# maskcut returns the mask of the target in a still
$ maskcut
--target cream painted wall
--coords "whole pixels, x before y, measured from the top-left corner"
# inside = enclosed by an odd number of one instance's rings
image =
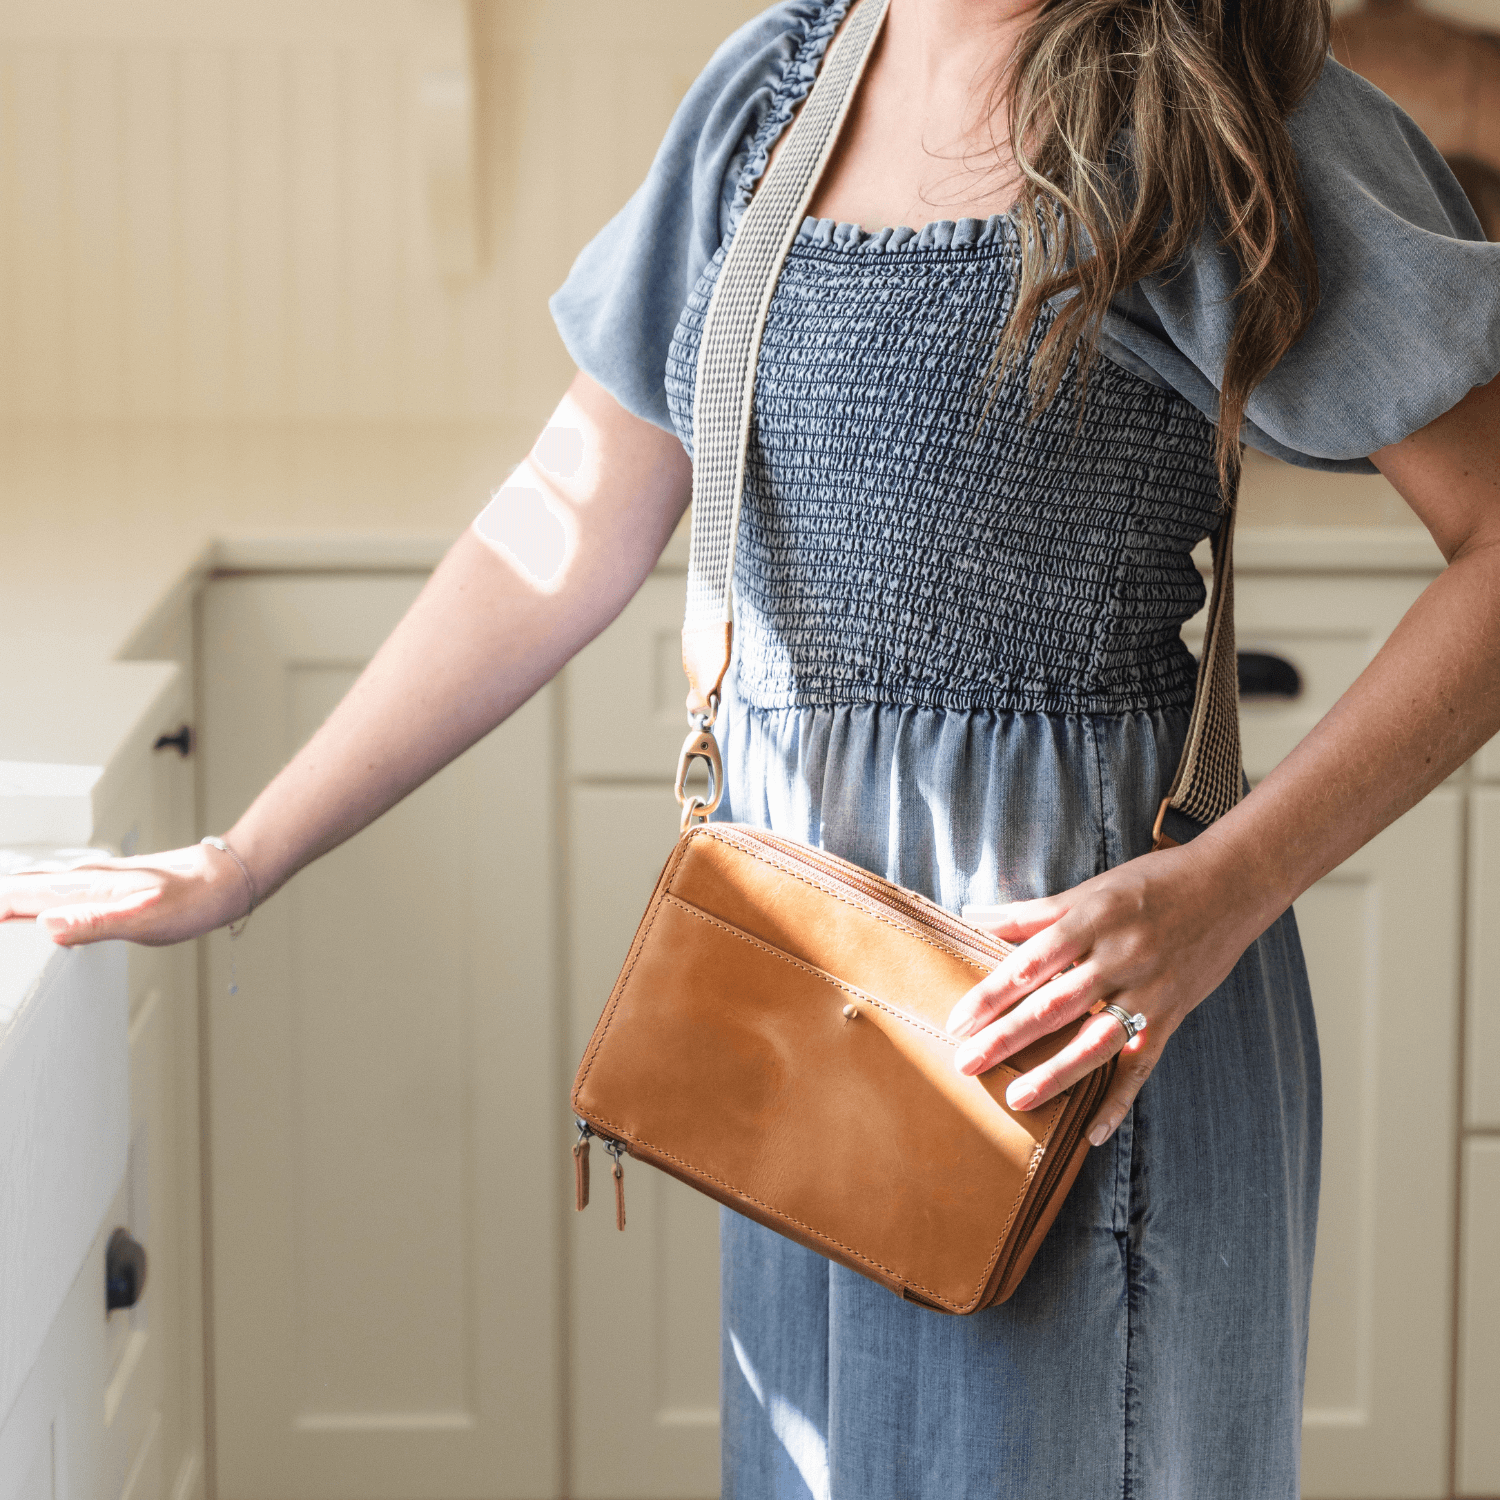
[[[138,0],[129,5],[12,0],[0,10],[0,347],[0,419],[130,422],[485,422],[528,428],[543,419],[570,371],[544,306],[577,250],[640,180],[680,94],[721,37],[758,8],[751,0],[705,0],[691,4],[565,0],[398,0],[254,5]],[[432,81],[424,76],[434,40],[456,17],[471,30],[480,258],[478,275],[446,279],[438,269],[427,190]]]
[[[232,5],[229,0],[9,1],[0,11],[0,348],[0,420],[143,422],[481,422],[529,432],[570,373],[544,304],[577,250],[640,180],[675,104],[716,43],[760,7],[756,0],[316,0]],[[432,46],[456,15],[469,30],[474,76],[474,150],[480,270],[471,277],[440,274],[428,201]],[[1434,8],[1500,28],[1500,0],[1446,0]]]
[[[0,425],[14,426],[126,427],[95,445],[145,447],[158,458],[143,481],[214,511],[214,524],[231,526],[234,492],[279,490],[284,467],[265,456],[290,450],[327,476],[321,509],[357,525],[372,511],[433,518],[433,529],[456,531],[525,449],[572,371],[545,308],[576,252],[641,180],[675,104],[719,40],[760,8],[757,0],[276,0],[248,7],[224,0],[10,1],[0,8],[0,348]],[[430,211],[434,52],[464,32],[471,62],[476,272],[445,277],[441,221]],[[1407,524],[1412,517],[1384,482],[1306,475],[1269,462],[1252,466],[1243,498],[1245,523]],[[1432,8],[1500,29],[1500,0],[1444,0]],[[25,509],[15,465],[0,450],[1,505]],[[341,469],[339,455],[377,450],[413,458]]]

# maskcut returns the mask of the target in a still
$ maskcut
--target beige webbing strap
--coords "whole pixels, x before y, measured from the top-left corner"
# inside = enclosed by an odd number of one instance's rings
[[[688,714],[696,729],[684,745],[677,773],[685,824],[714,810],[722,792],[722,774],[710,730],[732,647],[734,561],[760,340],[778,276],[832,150],[885,17],[890,0],[858,0],[779,152],[738,225],[706,313],[699,348],[694,403],[694,479],[683,659],[689,683]],[[1184,841],[1239,800],[1241,782],[1232,601],[1232,504],[1214,540],[1214,589],[1188,738],[1169,796],[1157,816],[1157,846]],[[710,762],[710,800],[687,796],[684,777],[695,760]]]
[[[700,342],[694,402],[694,479],[683,659],[689,682],[688,713],[695,721],[710,720],[731,652],[734,556],[760,340],[777,278],[838,134],[886,12],[889,0],[859,0],[766,176],[755,193],[735,233],[706,314]]]

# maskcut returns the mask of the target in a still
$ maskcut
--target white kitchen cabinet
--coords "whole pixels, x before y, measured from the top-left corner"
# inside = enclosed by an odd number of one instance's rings
[[[532,1500],[561,1493],[559,1222],[566,1168],[557,979],[553,695],[545,691],[502,728],[361,835],[308,870],[256,912],[238,942],[221,932],[208,940],[207,992],[215,1412],[218,1500]],[[221,831],[317,727],[418,592],[420,574],[224,579],[208,586],[202,609],[204,802],[207,826]]]
[[[374,829],[302,876],[255,917],[241,942],[211,940],[209,1013],[219,1486],[224,1500],[304,1496],[571,1495],[580,1500],[690,1500],[718,1493],[717,1212],[711,1203],[638,1162],[626,1165],[628,1231],[615,1231],[606,1160],[595,1160],[595,1204],[582,1216],[569,1209],[567,1085],[677,830],[669,779],[683,731],[676,656],[682,573],[666,566],[541,701]],[[1467,898],[1472,946],[1486,867],[1473,835],[1474,882],[1467,882],[1465,820],[1489,804],[1457,776],[1297,903],[1321,1034],[1325,1097],[1323,1192],[1306,1399],[1303,1493],[1311,1500],[1419,1500],[1451,1494],[1461,926]],[[204,614],[208,825],[221,828],[321,719],[417,588],[417,578],[325,577],[223,579],[210,587]],[[1415,575],[1294,576],[1247,571],[1238,585],[1242,642],[1293,659],[1306,685],[1299,700],[1245,704],[1247,766],[1264,775],[1363,666],[1425,580]],[[1488,1393],[1490,1337],[1460,1344],[1464,1391]],[[1484,1322],[1471,1247],[1461,1295]],[[1471,1188],[1469,1246],[1491,1221]],[[524,1384],[532,1403],[519,1415],[496,1395]],[[511,1028],[484,1030],[485,992]],[[1411,1099],[1422,1099],[1424,1130],[1409,1129]],[[476,931],[480,945],[466,970],[457,956]],[[490,923],[462,927],[477,902]],[[241,993],[226,994],[233,955]],[[424,887],[403,906],[413,870]]]
[[[1500,736],[1489,742],[1479,753],[1475,760],[1475,768],[1478,775],[1486,781],[1500,781]]]
[[[1236,636],[1239,650],[1277,654],[1295,666],[1303,686],[1297,698],[1246,701],[1240,709],[1245,770],[1252,782],[1266,775],[1319,720],[1371,659],[1430,579],[1411,575],[1376,576],[1311,574],[1263,574],[1241,568],[1235,581]],[[1201,648],[1201,615],[1183,634],[1195,653]]]
[[[8,991],[19,974],[30,974],[22,998],[7,993],[4,1024],[0,1026],[0,1500],[37,1495],[50,1500],[115,1500],[130,1454],[105,1421],[105,1388],[111,1378],[111,1335],[119,1315],[106,1316],[104,1252],[115,1223],[111,1203],[126,1172],[130,1122],[130,1084],[127,1055],[128,1000],[124,949],[115,943],[59,954],[34,927],[0,926],[0,987]]]
[[[0,1252],[6,1274],[0,1318],[0,1494],[60,1500],[195,1500],[203,1491],[201,1260],[198,1244],[196,961],[193,947],[151,951],[112,944],[59,954],[32,929],[4,928],[6,960],[19,964],[29,943],[52,954],[35,993],[5,1039],[6,1050],[31,1044],[34,1057],[21,1076],[5,1075],[3,1116],[0,1121],[6,1202],[0,1220],[18,1228],[49,1281],[68,1293],[38,1353],[30,1347],[30,1321],[53,1295]],[[150,751],[156,735],[178,726],[189,713],[188,674],[182,674],[111,764],[94,799],[94,843],[123,849],[168,847],[188,841],[194,816],[192,765],[173,753],[165,759]],[[144,1244],[149,1269],[135,1307],[106,1312],[104,1251],[117,1228]],[[18,1397],[6,1381],[24,1329],[31,1364]],[[42,1085],[38,1099],[20,1106],[28,1084]],[[56,1155],[60,1130],[71,1143],[69,1157]],[[77,1221],[62,1235],[57,1216],[64,1212]],[[94,1241],[81,1271],[77,1259]]]
[[[1303,1493],[1307,1500],[1435,1500],[1448,1494],[1454,1187],[1461,891],[1461,799],[1452,788],[1441,788],[1305,894],[1296,905],[1319,1027],[1324,1103],[1322,1182],[1304,1413]]]
[[[1305,1399],[1302,1494],[1309,1500],[1424,1500],[1449,1494],[1455,1172],[1449,1167],[1457,1153],[1456,1107],[1464,876],[1461,786],[1444,786],[1300,898],[1296,906],[1319,1028],[1324,1102],[1322,1181]],[[1240,649],[1275,653],[1294,665],[1303,685],[1297,698],[1246,701],[1240,710],[1246,770],[1253,781],[1267,774],[1315,724],[1368,662],[1430,579],[1424,575],[1283,574],[1242,569],[1236,580],[1236,629]],[[1420,1103],[1423,1129],[1412,1130],[1409,1112],[1389,1107],[1395,1099]],[[1184,634],[1197,651],[1201,634],[1191,626]]]
[[[648,781],[657,785],[668,782],[667,807],[677,807],[669,789],[687,727],[681,637],[686,574],[664,567],[651,576],[606,633],[572,662],[564,675],[566,711],[566,761],[569,777],[576,781]],[[669,829],[675,836],[675,819]]]

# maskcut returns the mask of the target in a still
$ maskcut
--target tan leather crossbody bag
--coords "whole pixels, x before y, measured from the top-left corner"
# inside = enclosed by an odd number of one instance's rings
[[[695,465],[687,614],[682,640],[691,725],[676,777],[684,829],[665,866],[573,1085],[579,1208],[588,1201],[588,1138],[598,1136],[613,1158],[618,1223],[624,1227],[622,1154],[645,1160],[756,1221],[924,1306],[962,1315],[1007,1299],[1017,1287],[1089,1149],[1083,1133],[1109,1085],[1113,1061],[1030,1113],[1009,1109],[1003,1096],[1010,1081],[1068,1044],[1083,1021],[1050,1035],[978,1078],[959,1075],[944,1023],[954,1003],[1011,950],[925,899],[812,847],[751,827],[706,821],[721,799],[724,777],[712,726],[730,657],[734,552],[759,339],[776,278],[830,151],[884,15],[887,0],[861,0],[736,232],[705,319],[695,395]],[[1180,841],[1237,801],[1241,786],[1231,600],[1232,507],[1216,540],[1215,589],[1186,750],[1157,822],[1157,845]],[[707,797],[688,794],[687,769],[702,760],[710,771]]]

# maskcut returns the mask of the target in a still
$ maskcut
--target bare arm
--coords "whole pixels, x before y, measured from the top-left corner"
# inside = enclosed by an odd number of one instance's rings
[[[1440,420],[1372,458],[1428,527],[1449,565],[1412,606],[1373,661],[1318,725],[1261,784],[1256,793],[1212,830],[1226,859],[1243,849],[1246,875],[1261,894],[1263,927],[1308,888],[1420,800],[1500,730],[1500,381],[1476,390]]]
[[[1365,671],[1299,745],[1239,805],[1187,846],[1141,857],[1053,898],[1012,904],[997,915],[993,930],[1021,946],[955,1008],[949,1028],[967,1039],[957,1055],[963,1072],[983,1070],[1103,1001],[1146,1014],[1149,1027],[1124,1047],[1115,1084],[1089,1132],[1096,1145],[1116,1128],[1176,1027],[1228,974],[1246,947],[1300,894],[1412,806],[1500,730],[1500,383],[1498,379],[1410,438],[1374,454],[1374,462],[1414,508],[1448,557],[1448,567],[1421,596]],[[1123,1030],[1104,1016],[1090,1023],[1055,1060],[1013,1082],[1007,1094],[1014,1107],[1034,1108],[1120,1049]]]
[[[586,375],[578,375],[541,439],[484,516],[454,544],[410,609],[330,717],[225,835],[264,898],[309,862],[351,837],[503,721],[620,613],[654,564],[691,495],[691,466],[677,438],[628,413]],[[121,937],[158,944],[196,935],[241,916],[247,900],[243,879],[228,855],[198,847],[110,862],[88,891],[62,897],[42,878],[0,879],[0,919],[48,913],[44,923],[62,943]]]

